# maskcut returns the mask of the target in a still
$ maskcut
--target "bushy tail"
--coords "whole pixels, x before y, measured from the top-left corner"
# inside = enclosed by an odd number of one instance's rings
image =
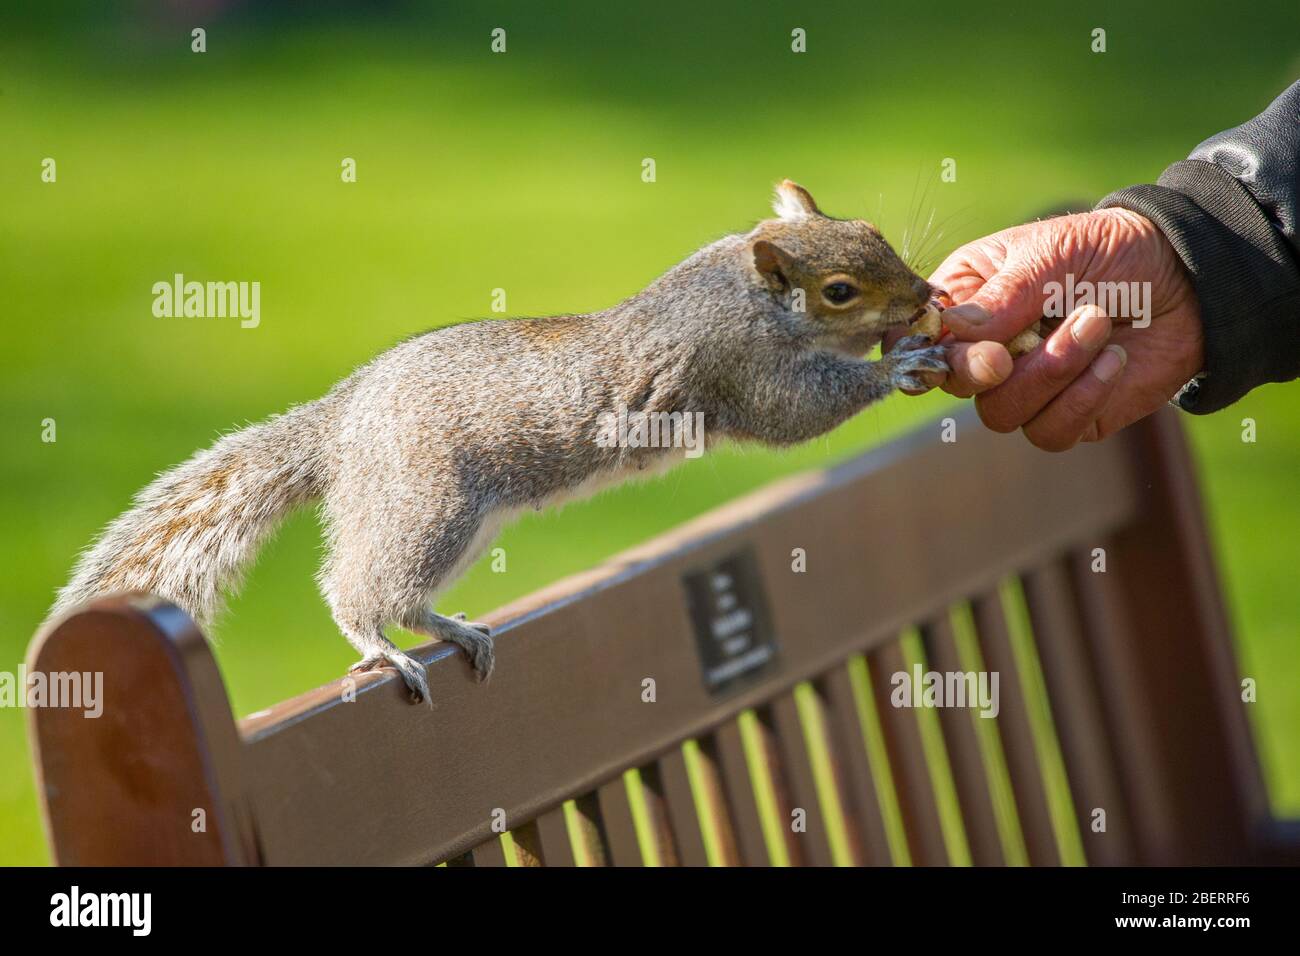
[[[136,496],[133,507],[113,521],[79,560],[70,582],[59,592],[51,617],[101,594],[126,591],[145,591],[176,603],[200,623],[208,623],[218,611],[224,591],[238,587],[244,568],[252,561],[263,542],[290,510],[321,495],[322,447],[327,399],[300,407],[227,436],[150,483]]]

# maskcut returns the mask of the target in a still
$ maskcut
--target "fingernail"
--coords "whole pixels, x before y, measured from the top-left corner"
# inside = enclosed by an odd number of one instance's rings
[[[1106,347],[1092,364],[1092,372],[1102,383],[1108,383],[1115,379],[1126,364],[1127,358],[1126,352],[1121,346],[1113,344]]]
[[[978,384],[989,386],[1000,383],[1000,376],[982,352],[972,350],[970,357],[971,378]]]
[[[1082,347],[1090,351],[1100,348],[1107,338],[1110,331],[1110,319],[1100,310],[1093,307],[1086,307],[1072,322],[1070,330],[1071,337]]]
[[[991,317],[990,313],[981,306],[975,303],[966,303],[944,311],[943,316],[945,323],[954,318],[961,322],[978,325],[989,321]]]

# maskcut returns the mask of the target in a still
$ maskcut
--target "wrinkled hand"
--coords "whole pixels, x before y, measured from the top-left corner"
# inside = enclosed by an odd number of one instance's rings
[[[991,429],[1004,433],[1020,428],[1031,443],[1047,451],[1066,451],[1078,442],[1099,440],[1158,409],[1203,367],[1203,337],[1195,290],[1177,255],[1157,227],[1142,216],[1124,210],[1114,209],[1055,218],[1015,227],[967,244],[950,255],[931,278],[932,284],[946,291],[956,305],[943,313],[951,336],[944,339],[951,374],[927,373],[925,381],[959,397],[974,396],[981,420]],[[1072,311],[1036,350],[1013,360],[1003,345],[1043,316],[1051,282],[1064,284],[1069,273],[1077,289],[1083,283],[1149,282],[1148,325],[1133,328],[1134,315],[1109,316],[1096,304]],[[885,338],[886,352],[907,333],[902,330]]]

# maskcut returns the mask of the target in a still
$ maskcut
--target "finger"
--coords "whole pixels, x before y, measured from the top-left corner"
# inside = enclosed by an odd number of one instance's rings
[[[968,398],[1000,385],[1010,376],[1014,368],[1012,358],[1005,346],[996,342],[985,341],[973,343],[953,342],[946,348],[946,358],[951,370],[943,384],[943,390],[959,398]]]
[[[990,429],[1001,432],[1015,431],[1029,421],[1083,372],[1108,339],[1111,331],[1111,321],[1099,307],[1090,304],[1079,308],[1038,348],[1017,360],[1011,376],[1000,385],[977,396],[976,405],[981,418]]]
[[[1023,266],[1013,265],[997,272],[958,305],[943,312],[944,323],[958,339],[967,341],[990,340],[1006,342],[1041,318],[1045,299],[1043,278],[1035,271]]]
[[[1068,450],[1080,441],[1095,440],[1098,433],[1097,423],[1115,390],[1127,360],[1127,355],[1121,345],[1112,344],[1105,347],[1093,361],[1088,369],[1022,428],[1023,433],[1032,444],[1045,451],[1058,452]]]

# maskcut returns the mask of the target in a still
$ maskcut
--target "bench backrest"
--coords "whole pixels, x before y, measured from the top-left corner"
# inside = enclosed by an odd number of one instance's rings
[[[389,672],[320,688],[236,723],[208,645],[180,610],[141,595],[105,599],[57,623],[33,645],[32,671],[104,671],[104,717],[46,708],[30,711],[50,839],[59,863],[430,864],[709,863],[1242,863],[1261,858],[1268,808],[1240,697],[1232,646],[1183,437],[1174,414],[1165,411],[1106,442],[1051,456],[958,416],[954,443],[937,423],[834,469],[784,480],[489,616],[498,645],[495,677],[478,685],[460,653],[440,644],[423,647],[435,707],[414,706]],[[997,716],[989,719],[970,708],[894,707],[914,670],[998,674]]]

